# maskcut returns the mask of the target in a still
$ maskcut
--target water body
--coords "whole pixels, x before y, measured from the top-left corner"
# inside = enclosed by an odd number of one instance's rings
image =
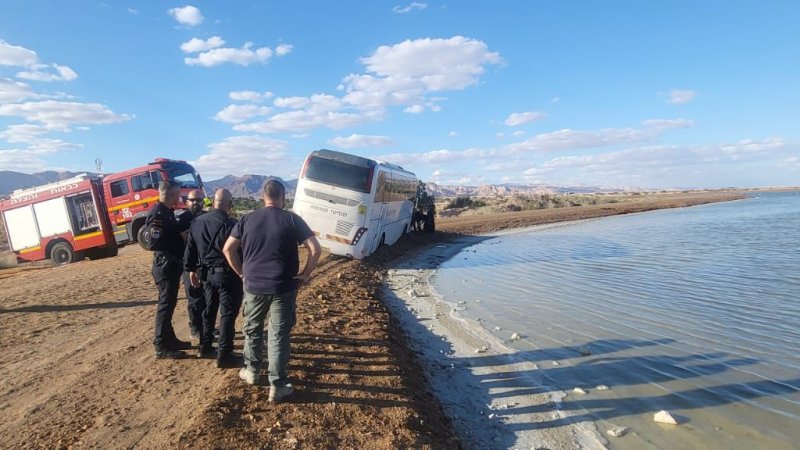
[[[536,363],[536,374],[519,373],[517,390],[531,389],[526,377],[544,385],[537,388],[551,391],[565,417],[549,423],[524,424],[532,430],[565,423],[593,421],[601,434],[613,426],[627,426],[632,430],[622,438],[608,437],[610,448],[800,448],[800,193],[770,193],[739,201],[597,219],[540,228],[490,238],[468,248],[442,264],[432,280],[438,295],[474,326],[483,327],[520,359]],[[678,427],[653,423],[653,413],[668,409],[682,422]],[[525,405],[512,405],[504,414],[525,413]],[[493,379],[481,380],[487,391],[493,390]],[[573,392],[574,387],[584,388],[585,394]],[[516,389],[505,381],[503,389]],[[482,364],[478,356],[470,364]],[[522,338],[511,340],[513,332]]]

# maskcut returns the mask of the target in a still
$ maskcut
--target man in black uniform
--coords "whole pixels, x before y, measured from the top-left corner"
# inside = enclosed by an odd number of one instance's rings
[[[240,308],[243,291],[241,279],[229,266],[222,252],[225,243],[236,223],[228,214],[232,206],[232,194],[226,189],[218,189],[214,196],[214,209],[193,222],[188,236],[184,259],[184,269],[190,276],[193,286],[202,286],[205,293],[206,308],[203,314],[203,326],[198,354],[199,358],[213,356],[212,340],[218,309],[220,314],[220,331],[218,343],[217,368],[227,368],[240,366],[240,360],[233,355],[234,324]]]
[[[178,340],[175,334],[172,324],[172,318],[177,301],[177,297],[182,271],[182,258],[184,250],[184,235],[181,231],[173,209],[177,203],[179,195],[179,187],[167,182],[162,182],[159,186],[159,200],[149,213],[146,222],[150,237],[149,248],[154,251],[152,274],[159,291],[156,314],[154,339],[155,355],[156,359],[178,359],[184,357],[185,353],[180,351],[191,347],[190,343]]]
[[[199,340],[202,334],[203,324],[203,313],[206,307],[205,295],[202,286],[196,287],[191,284],[189,272],[184,272],[182,279],[184,286],[184,290],[187,300],[187,308],[191,338]],[[187,199],[187,205],[188,209],[181,214],[178,218],[180,229],[188,229],[193,221],[203,213],[205,195],[202,190],[196,189],[189,193]]]

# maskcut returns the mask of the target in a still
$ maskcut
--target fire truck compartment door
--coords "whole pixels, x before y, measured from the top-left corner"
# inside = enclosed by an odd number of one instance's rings
[[[27,205],[22,207],[10,210],[3,213],[4,218],[8,231],[12,250],[17,251],[27,248],[39,245],[40,241],[34,216],[33,210],[31,205]]]
[[[63,197],[57,198],[34,204],[34,209],[41,237],[48,237],[71,231],[69,218],[65,202]]]

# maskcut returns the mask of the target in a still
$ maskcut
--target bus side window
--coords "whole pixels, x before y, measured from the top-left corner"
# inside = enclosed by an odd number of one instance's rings
[[[149,174],[152,183],[155,188],[158,188],[159,185],[162,180],[162,177],[160,172],[156,171],[151,171]]]
[[[387,189],[388,187],[386,177],[386,172],[379,172],[377,180],[377,185],[374,203],[381,203],[387,201],[388,193]]]
[[[130,192],[127,179],[121,179],[123,180],[118,180],[110,183],[110,188],[112,197],[118,197],[126,195]]]

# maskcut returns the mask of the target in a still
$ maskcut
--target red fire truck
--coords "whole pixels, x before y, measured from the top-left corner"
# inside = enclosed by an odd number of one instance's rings
[[[70,179],[32,188],[14,191],[9,199],[0,201],[0,210],[11,250],[16,253],[19,260],[32,261],[50,259],[60,265],[82,260],[85,256],[94,259],[117,255],[117,247],[133,242],[142,242],[147,237],[143,227],[148,211],[158,199],[158,182],[167,180],[178,184],[182,190],[178,207],[183,209],[188,193],[194,189],[202,189],[202,180],[193,167],[186,162],[160,158],[145,166],[100,177],[81,175]]]

